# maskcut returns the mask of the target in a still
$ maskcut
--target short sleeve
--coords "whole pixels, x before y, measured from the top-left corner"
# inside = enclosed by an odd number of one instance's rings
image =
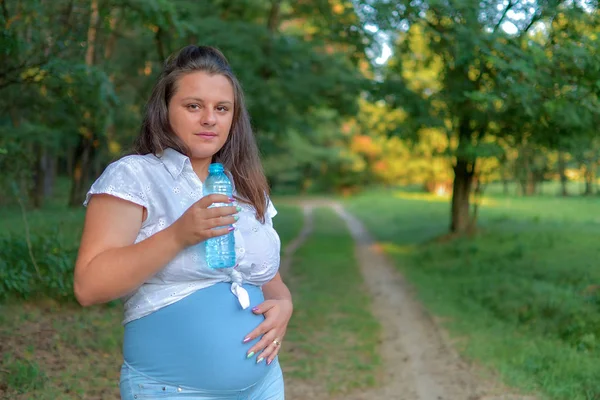
[[[269,219],[271,219],[277,215],[277,211],[270,198],[268,198],[267,201],[267,206],[266,215],[267,215]]]
[[[126,161],[122,159],[109,164],[101,175],[92,185],[90,189],[87,193],[83,205],[87,206],[92,196],[96,194],[106,194],[114,196],[121,199],[129,201],[142,206],[148,209],[148,202],[147,197],[143,189],[143,183],[140,174]]]

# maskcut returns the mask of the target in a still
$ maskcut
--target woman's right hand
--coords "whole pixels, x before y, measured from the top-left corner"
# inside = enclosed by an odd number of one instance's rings
[[[235,199],[231,199],[224,195],[212,194],[202,198],[187,209],[182,216],[169,227],[172,231],[176,241],[183,248],[199,243],[213,237],[225,235],[234,229],[228,226],[236,222],[238,217],[233,215],[240,211],[240,207],[228,206],[209,208],[213,203],[232,203]],[[218,229],[212,229],[217,227],[225,227]]]

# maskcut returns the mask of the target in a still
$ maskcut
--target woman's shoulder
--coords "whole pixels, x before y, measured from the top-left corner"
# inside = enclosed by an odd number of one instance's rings
[[[121,157],[118,159],[111,162],[107,167],[111,169],[117,169],[130,168],[134,170],[138,171],[146,169],[151,169],[161,165],[160,160],[153,154],[137,155],[139,154],[130,154]]]
[[[160,167],[160,161],[151,153],[146,155],[126,155],[109,163],[92,185],[90,192],[112,191],[121,188],[126,188],[130,191],[143,185],[152,179],[151,177],[156,175],[157,167]]]
[[[87,193],[84,202],[85,207],[93,194],[109,194],[135,203],[143,206],[148,207],[147,197],[144,189],[154,174],[156,166],[161,164],[154,155],[126,155],[108,164],[102,173],[94,182]]]

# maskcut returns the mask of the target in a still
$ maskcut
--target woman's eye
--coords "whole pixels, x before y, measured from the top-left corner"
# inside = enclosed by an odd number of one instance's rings
[[[218,105],[217,110],[223,112],[227,112],[229,109],[225,106],[219,106]]]
[[[191,104],[187,106],[189,109],[195,111],[195,110],[199,110],[200,108],[201,107],[197,104]]]

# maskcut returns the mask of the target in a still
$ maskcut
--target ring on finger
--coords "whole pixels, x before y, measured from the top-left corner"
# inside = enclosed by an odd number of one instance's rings
[[[281,342],[276,338],[277,339],[273,340],[273,344],[275,344],[277,346],[281,346]]]

